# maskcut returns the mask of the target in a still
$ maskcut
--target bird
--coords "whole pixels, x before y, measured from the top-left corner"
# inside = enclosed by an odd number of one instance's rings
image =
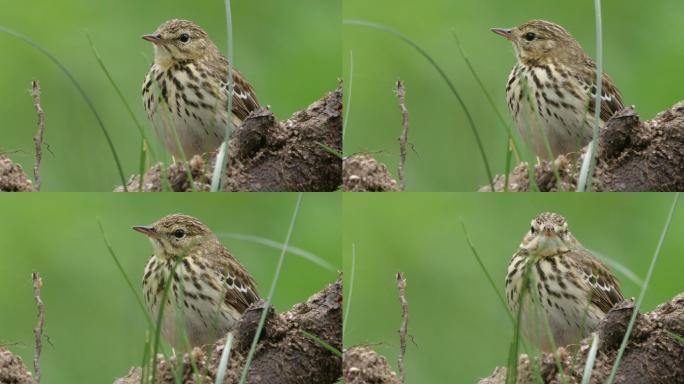
[[[254,89],[242,74],[236,69],[232,68],[233,90],[229,91],[228,76],[228,61],[202,28],[188,20],[173,19],[162,23],[153,34],[144,34],[141,38],[154,44],[154,60],[144,79],[142,87],[142,96],[144,108],[160,140],[175,159],[187,160],[194,156],[216,151],[217,147],[223,142],[229,115],[233,126],[238,126],[253,111],[260,107]],[[232,110],[228,112],[228,97],[232,97]]]
[[[154,251],[145,266],[142,282],[144,301],[152,320],[156,322],[163,305],[160,327],[162,335],[175,350],[188,350],[194,347],[209,345],[233,330],[242,315],[249,306],[260,299],[254,278],[221,243],[208,227],[196,218],[182,214],[170,214],[150,225],[136,226],[132,228],[148,237]]]
[[[506,294],[508,305],[515,318],[520,311],[520,328],[524,336],[544,352],[551,351],[554,347],[565,346],[576,343],[596,329],[599,322],[614,305],[624,300],[618,280],[609,269],[573,236],[564,217],[557,213],[545,212],[538,215],[532,220],[530,228],[509,263],[505,283]]]
[[[560,25],[544,20],[532,20],[513,28],[491,28],[493,32],[508,39],[512,43],[516,54],[517,62],[510,73],[506,87],[506,97],[509,110],[521,135],[532,151],[541,159],[553,159],[560,155],[565,155],[576,152],[591,141],[595,116],[596,86],[596,65],[593,59],[587,55],[574,37]],[[621,93],[607,74],[603,71],[599,128],[603,128],[607,120],[615,113],[624,107]]]

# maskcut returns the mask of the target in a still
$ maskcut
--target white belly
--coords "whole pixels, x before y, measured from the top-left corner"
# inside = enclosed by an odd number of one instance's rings
[[[218,89],[216,95],[200,86],[194,88],[186,86],[181,89],[167,76],[163,76],[157,81],[153,81],[148,96],[144,101],[146,111],[157,135],[169,152],[178,159],[189,159],[195,155],[215,151],[224,139],[228,113],[225,109],[225,94]],[[187,73],[183,71],[174,71],[172,76],[176,78],[182,85],[191,83]],[[150,74],[162,70],[154,64],[143,85],[148,83]],[[231,114],[234,127],[241,122]],[[166,89],[166,98],[162,97]]]
[[[558,281],[553,279],[545,279],[546,284],[536,284],[541,281],[536,267],[532,266],[529,270],[531,286],[531,290],[526,292],[523,301],[520,322],[520,328],[525,338],[544,351],[551,351],[553,347],[563,346],[576,343],[595,329],[604,315],[595,305],[589,303],[585,293],[570,284],[560,287]],[[508,277],[512,277],[513,283],[506,286],[508,304],[515,319],[519,306],[519,297],[522,287],[522,274],[525,267],[519,267],[516,273],[512,267],[520,256],[516,256],[509,266]],[[547,277],[553,273],[550,261],[543,259],[540,265],[542,271]],[[567,267],[558,262],[556,266],[562,275],[568,273]]]
[[[224,293],[213,289],[205,283],[200,291],[190,282],[184,280],[191,275],[180,262],[176,269],[179,277],[178,281],[173,279],[173,285],[169,288],[161,320],[161,333],[171,346],[179,350],[186,350],[189,342],[190,347],[208,345],[232,330],[242,315],[233,308],[225,305],[223,298]],[[161,306],[163,291],[159,292],[159,284],[149,283],[144,285],[144,298],[152,320],[156,324]],[[147,265],[145,271],[145,275],[150,268],[157,277],[150,276],[151,281],[161,281],[161,269],[155,271],[152,267],[153,263],[168,263],[153,257]],[[213,303],[221,303],[220,308]],[[179,281],[185,281],[182,287]]]
[[[507,90],[508,105],[517,127],[521,135],[532,151],[541,158],[549,159],[549,150],[553,158],[561,154],[566,154],[578,151],[591,140],[594,117],[588,113],[588,98],[580,90],[579,84],[571,77],[562,81],[567,82],[569,86],[576,90],[574,95],[564,91],[559,93],[552,84],[558,84],[558,80],[551,81],[546,70],[538,68],[533,69],[534,76],[531,72],[522,70],[516,66],[509,77],[510,85]]]

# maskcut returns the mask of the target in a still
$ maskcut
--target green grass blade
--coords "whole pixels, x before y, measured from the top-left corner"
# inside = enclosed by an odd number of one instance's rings
[[[218,153],[216,157],[216,161],[214,169],[212,176],[210,191],[213,192],[217,192],[221,190],[222,186],[223,171],[224,171],[226,166],[227,150],[227,141],[225,141],[220,145]]]
[[[522,279],[523,279],[521,291],[519,294],[518,303],[519,303],[514,324],[514,328],[513,339],[510,346],[507,367],[506,380],[506,384],[513,384],[517,383],[518,353],[520,341],[520,326],[522,315],[522,310],[525,296],[528,292],[529,288],[529,274],[532,263],[526,261]]]
[[[522,94],[527,100],[527,104],[530,108],[530,112],[534,117],[534,121],[535,125],[532,125],[526,118],[526,125],[530,128],[537,127],[542,138],[543,144],[546,151],[553,174],[559,189],[559,191],[564,192],[565,191],[562,185],[557,165],[555,163],[553,154],[544,127],[544,125],[539,118],[541,117],[538,106],[536,104],[536,98],[533,98],[532,93],[528,85],[527,78],[523,77],[522,80]],[[530,190],[538,191],[537,182],[530,177]],[[528,166],[528,173],[530,176],[534,175],[534,165],[531,172]],[[532,129],[528,133],[529,137],[533,135]],[[527,115],[523,115],[524,118]]]
[[[215,384],[221,384],[223,383],[228,364],[230,353],[232,347],[233,335],[231,331],[227,337],[226,343],[225,343],[223,351],[221,355],[216,377]]]
[[[493,279],[489,273],[483,262],[480,257],[467,231],[466,226],[464,222],[462,217],[459,217],[463,232],[469,247],[480,267],[484,273],[490,285],[496,294],[505,312],[513,323],[515,322],[506,302],[506,301],[499,291]]]
[[[433,67],[437,71],[449,88],[451,92],[455,97],[466,115],[469,125],[474,136],[484,165],[490,187],[494,190],[493,179],[493,175],[479,134],[476,127],[472,116],[464,101],[451,81],[446,74],[433,58],[420,46],[403,33],[384,25],[363,20],[356,20],[344,19],[343,23],[349,25],[362,26],[382,31],[390,34],[400,39],[418,51]]]
[[[138,191],[141,192],[143,191],[146,154],[146,149],[150,151],[153,159],[156,159],[156,155],[150,145],[145,146],[145,143],[150,143],[145,134],[144,129],[134,114],[130,105],[126,100],[123,94],[111,75],[98,52],[90,34],[86,30],[86,36],[89,42],[93,54],[100,67],[121,100],[134,123],[142,139],[139,169],[140,178]]]
[[[219,237],[251,242],[272,248],[281,249],[285,244],[266,238],[252,235],[237,233],[224,233],[219,233]],[[334,265],[309,251],[293,246],[287,246],[286,251],[291,254],[301,257],[331,272],[336,272],[338,268],[334,266]]]
[[[136,117],[130,105],[126,100],[121,90],[114,80],[96,48],[91,36],[87,30],[86,32],[86,36],[89,42],[93,54],[100,67],[117,94],[135,125],[139,133],[144,140],[149,143],[149,141],[145,133],[142,125]],[[155,160],[156,159],[156,155],[150,146],[149,150]]]
[[[213,322],[213,329],[214,333],[213,338],[216,340],[224,336],[218,333],[219,329],[219,320],[221,316],[221,307],[223,303],[221,301],[217,301],[214,310],[214,314],[212,324]],[[221,288],[218,297],[225,297],[225,293],[228,288],[227,284],[221,284]],[[209,348],[208,355],[206,361],[212,361],[212,357],[214,350],[213,348]],[[208,372],[209,367],[204,367]],[[223,273],[227,275],[228,271],[225,271]],[[225,353],[225,346],[224,351]]]
[[[162,281],[162,285],[164,288],[162,295],[155,326],[154,329],[155,333],[152,350],[152,356],[153,360],[152,367],[152,374],[151,383],[156,383],[157,365],[157,354],[160,348],[161,336],[161,324],[163,317],[165,306],[170,289],[172,285],[173,276],[176,272],[178,266],[182,260],[182,257],[178,257],[175,262],[172,269],[167,277],[163,277]]]
[[[0,32],[4,32],[27,43],[50,59],[70,80],[79,92],[94,115],[104,135],[109,147],[115,161],[122,185],[125,191],[127,191],[126,181],[122,166],[112,140],[103,122],[92,101],[71,72],[50,52],[27,36],[0,25]]]
[[[533,303],[538,312],[537,311],[537,316],[542,319],[544,329],[551,345],[551,349],[555,364],[562,384],[567,384],[567,379],[564,373],[559,354],[557,351],[557,346],[550,325],[546,311],[544,310],[539,291],[536,289],[531,289],[530,293],[532,297]],[[531,276],[531,287],[537,287],[539,283],[535,276]]]
[[[299,212],[301,204],[303,193],[299,192],[297,196],[297,200],[288,230],[284,245],[283,245],[266,301],[250,348],[246,358],[244,368],[241,375],[239,384],[245,384],[251,363],[265,322],[266,316],[270,307],[282,267],[287,249]]]
[[[609,384],[613,383],[619,367],[620,361],[625,350],[642,302],[649,284],[660,252],[673,217],[679,198],[679,192],[676,192],[673,202],[659,240],[639,295],[635,303],[632,315],[626,331],[617,354],[614,364],[607,382]]]
[[[586,304],[582,312],[582,316],[580,324],[580,331],[575,341],[575,345],[580,345],[584,335],[586,330],[588,314],[591,303],[592,296],[592,292],[590,291],[586,299]],[[571,370],[574,370],[576,361],[581,351],[580,348],[577,348],[571,360],[570,367]]]
[[[588,355],[584,369],[581,384],[589,384],[593,369],[598,347],[599,343],[599,339],[596,333],[593,334],[592,343]]]
[[[179,298],[173,302],[175,306],[174,311],[176,315],[176,324],[181,324],[177,328],[178,337],[184,344],[187,351],[192,351],[193,347],[190,342],[187,330],[188,328],[187,319],[184,315],[185,308],[180,303],[185,302],[185,293],[184,284],[179,284]],[[197,383],[202,380],[198,378],[199,371],[195,359],[191,354],[189,357],[189,361],[193,372],[194,382]],[[183,365],[181,360],[181,364],[177,364],[178,371],[182,382]],[[183,269],[179,273],[179,280],[184,282]],[[218,297],[224,297],[223,293]],[[218,340],[218,337],[213,338]]]
[[[355,245],[356,244],[352,243],[352,249],[351,268],[350,275],[349,288],[346,296],[344,296],[344,300],[346,301],[346,305],[343,323],[343,336],[344,336],[349,315],[351,304],[354,281],[355,269],[356,256]]]
[[[145,384],[148,376],[147,368],[149,361],[150,347],[149,332],[150,331],[146,331],[145,336],[145,343],[143,352],[143,356],[141,365],[141,369],[140,384]]]
[[[144,180],[146,164],[146,158],[145,139],[141,139],[140,159],[139,166],[139,171],[140,177],[139,181],[138,192],[143,192]]]
[[[140,297],[139,297],[137,288],[133,285],[131,280],[126,273],[106,236],[106,234],[102,224],[99,218],[97,218],[97,222],[102,235],[104,241],[108,251],[127,284],[132,294],[135,298],[142,313],[144,314],[145,318],[150,326],[152,325],[151,319]]]
[[[310,338],[315,342],[338,357],[342,358],[343,356],[342,352],[338,350],[334,347],[328,343],[321,339],[315,335],[304,330],[300,330],[304,335]]]
[[[461,56],[473,77],[484,94],[490,106],[494,112],[508,137],[513,141],[513,145],[516,151],[520,154],[521,148],[509,125],[506,122],[502,115],[496,106],[496,104],[484,85],[466,54],[461,45],[455,29],[452,28],[452,33],[456,43],[456,45]]]
[[[487,90],[461,45],[455,29],[452,27],[452,33],[456,43],[459,52],[470,72],[487,99],[490,106],[495,113],[508,138],[507,142],[507,146],[512,142],[514,150],[518,153],[522,153],[520,144],[519,144],[517,136],[514,135],[512,130],[503,117],[490,94]],[[512,150],[507,152],[504,175],[504,192],[506,192],[508,188],[508,180],[509,176]],[[536,185],[535,175],[533,168],[528,167],[528,179]]]
[[[596,98],[594,110],[594,118],[592,140],[589,145],[580,169],[580,173],[577,188],[577,192],[591,191],[593,170],[594,171],[596,151],[599,138],[599,128],[602,99],[602,79],[603,57],[602,29],[601,4],[601,0],[594,0],[595,10],[596,36],[596,47],[597,51],[596,70]]]
[[[510,170],[512,159],[513,152],[512,150],[508,148],[509,144],[509,142],[507,142],[507,147],[505,163],[504,172],[504,187],[503,192],[508,192],[509,182]],[[528,168],[528,173],[530,170],[528,166]]]
[[[643,280],[635,273],[623,264],[614,259],[611,258],[593,250],[590,250],[592,254],[593,254],[610,267],[611,270],[619,272],[623,275],[629,280],[636,285],[640,287],[643,285]]]
[[[666,333],[674,339],[683,345],[684,345],[684,337],[681,336],[675,333],[666,330]]]
[[[217,192],[222,189],[222,182],[227,165],[228,149],[228,144],[232,130],[232,119],[233,89],[234,85],[232,72],[233,52],[232,20],[231,9],[231,4],[230,0],[225,0],[227,39],[227,55],[228,63],[226,84],[228,89],[227,106],[227,111],[228,115],[227,122],[224,132],[224,140],[219,148],[213,173],[211,183],[211,192]]]
[[[322,149],[331,154],[337,157],[342,160],[344,157],[343,153],[325,144],[320,142],[316,142]]]
[[[344,144],[345,134],[351,105],[351,101],[353,80],[353,52],[354,51],[350,50],[350,69],[348,90],[346,103],[344,105],[344,115],[342,133],[342,140]]]
[[[171,109],[165,99],[160,99],[161,104],[160,104],[162,112],[160,115],[160,119],[165,131],[172,134],[176,147],[180,153],[180,159],[173,159],[179,161],[184,165],[186,176],[193,192],[196,192],[194,179],[190,170],[190,165],[177,132],[177,128],[171,114]],[[160,84],[155,78],[153,83],[158,94],[162,92]]]

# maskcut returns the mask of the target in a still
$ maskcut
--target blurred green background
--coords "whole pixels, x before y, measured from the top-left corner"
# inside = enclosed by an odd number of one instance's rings
[[[429,63],[412,48],[392,35],[363,27],[345,25],[343,47],[344,77],[349,85],[350,51],[353,51],[353,87],[345,137],[345,155],[369,150],[396,175],[399,152],[397,139],[401,132],[401,118],[393,83],[399,78],[405,81],[407,105],[410,115],[410,140],[418,154],[409,151],[406,167],[407,191],[472,191],[488,182],[483,163],[464,113],[445,83]],[[494,174],[505,170],[506,138],[504,130],[458,52],[451,28],[457,33],[463,48],[506,121],[514,129],[505,101],[505,83],[515,60],[512,44],[488,30],[493,27],[511,27],[537,17],[560,23],[575,36],[590,56],[596,57],[593,1],[499,0],[434,0],[415,2],[403,0],[345,0],[343,6],[344,19],[362,19],[387,25],[404,33],[425,49],[447,73],[472,113]],[[627,105],[634,104],[642,119],[651,118],[658,112],[669,108],[684,97],[681,90],[684,83],[681,67],[684,57],[681,42],[684,35],[678,26],[684,13],[684,2],[677,0],[660,0],[648,2],[603,1],[604,69],[617,84]]]
[[[144,236],[131,230],[131,226],[152,223],[166,214],[181,212],[197,217],[210,227],[256,279],[261,294],[265,296],[269,290],[280,250],[245,241],[232,240],[220,234],[238,233],[262,237],[284,243],[297,197],[296,194],[231,194],[191,195],[159,194],[151,195],[58,193],[45,195],[7,194],[0,200],[0,234],[0,309],[0,344],[20,343],[7,347],[22,357],[27,366],[31,366],[33,351],[33,329],[36,323],[36,309],[32,294],[31,271],[39,271],[43,279],[42,297],[46,312],[45,332],[52,345],[45,342],[41,362],[44,383],[110,383],[141,363],[147,323],[129,288],[108,252],[97,222],[98,217],[114,250],[135,287],[140,291],[143,269],[152,251],[150,243]],[[287,254],[274,297],[274,305],[278,311],[284,311],[334,281],[341,266],[341,195],[307,193],[303,197],[300,213],[293,231],[290,245],[312,252],[331,265],[332,269],[325,269],[293,254]]]
[[[153,56],[151,44],[140,39],[141,35],[152,32],[164,21],[173,18],[191,19],[206,30],[225,54],[227,37],[224,1],[193,2],[174,0],[167,1],[105,0],[18,1],[0,0],[0,25],[27,35],[57,56],[74,75],[93,101],[109,132],[123,164],[125,178],[138,171],[141,140],[136,127],[94,57],[85,34],[88,29],[102,59],[152,141],[157,155],[164,154],[142,108],[140,92],[142,82]],[[36,130],[36,115],[28,91],[32,78],[41,80],[43,94],[42,103],[46,116],[45,140],[55,155],[45,154],[42,167],[43,191],[110,191],[121,182],[113,158],[95,118],[76,89],[63,73],[46,57],[25,43],[0,32],[0,44],[3,53],[0,68],[0,152],[7,152],[30,173],[34,156],[33,136]],[[262,104],[271,105],[278,118],[284,119],[332,90],[341,74],[341,0],[270,0],[262,1],[232,0],[234,63],[254,87]]]
[[[505,365],[513,329],[503,308],[468,246],[458,219],[462,217],[474,245],[502,295],[507,265],[535,215],[544,211],[554,211],[565,215],[573,234],[586,247],[615,260],[643,279],[656,247],[674,196],[670,194],[569,194],[540,195],[518,194],[464,194],[415,193],[411,194],[344,194],[343,199],[343,250],[345,278],[345,300],[349,300],[352,244],[356,247],[355,278],[345,332],[344,346],[368,344],[386,356],[395,369],[399,345],[398,330],[402,319],[395,278],[396,271],[404,271],[407,279],[407,297],[410,309],[409,332],[415,345],[409,339],[405,362],[408,383],[472,383],[492,373],[495,367]],[[684,290],[681,272],[684,268],[684,207],[680,202],[661,252],[642,308],[646,312]],[[617,271],[625,297],[638,296],[640,287]]]

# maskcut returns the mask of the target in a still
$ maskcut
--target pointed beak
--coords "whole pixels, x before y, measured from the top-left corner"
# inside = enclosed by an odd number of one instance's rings
[[[491,31],[499,35],[504,37],[509,40],[512,40],[513,35],[512,34],[512,29],[496,28],[492,28]]]
[[[542,230],[543,235],[547,238],[553,238],[558,237],[552,227],[547,227],[545,226]]]
[[[161,35],[157,34],[148,34],[142,36],[142,39],[153,43],[155,44],[159,44],[161,41]]]
[[[149,225],[147,226],[136,226],[132,227],[132,229],[145,235],[149,237],[156,237],[157,233],[153,226]]]

